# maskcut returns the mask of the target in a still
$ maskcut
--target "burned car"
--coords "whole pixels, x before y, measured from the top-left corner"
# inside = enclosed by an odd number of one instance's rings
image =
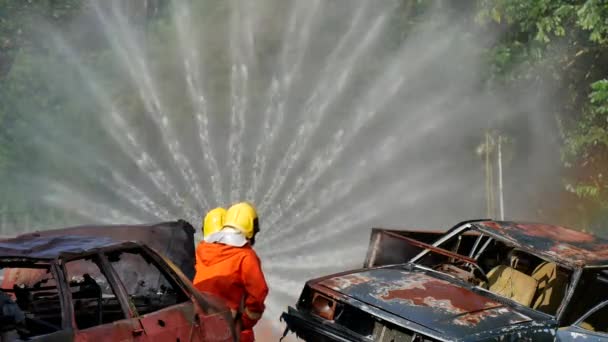
[[[235,328],[231,312],[219,299],[200,293],[194,289],[189,280],[194,272],[193,256],[194,252],[193,228],[183,221],[150,225],[78,227],[27,234],[0,241],[0,340],[81,341],[235,341]]]
[[[286,333],[292,332],[307,341],[544,341],[608,340],[608,241],[590,234],[561,227],[542,224],[479,220],[460,223],[446,232],[373,230],[364,268],[311,280],[305,286],[295,308],[291,307],[281,316],[287,326]]]

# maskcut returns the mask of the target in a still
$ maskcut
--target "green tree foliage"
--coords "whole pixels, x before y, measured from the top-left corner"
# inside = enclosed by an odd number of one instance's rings
[[[607,178],[608,154],[608,80],[600,80],[591,85],[592,90],[589,96],[589,104],[584,110],[582,117],[567,133],[564,150],[564,159],[566,168],[572,171],[566,187],[580,198],[589,201],[591,205],[597,206],[602,210],[606,210],[608,206],[608,184]]]
[[[608,212],[608,181],[606,173],[608,165],[608,62],[608,4],[605,0],[481,0],[477,18],[480,24],[497,28],[504,33],[499,43],[492,48],[491,60],[494,65],[494,78],[502,82],[516,82],[522,80],[542,80],[550,79],[558,84],[554,105],[556,116],[563,129],[564,140],[563,157],[565,172],[565,189],[576,196],[578,203],[572,207],[579,207],[584,216],[589,214],[589,210]]]
[[[576,1],[562,0],[540,0],[536,1],[514,0],[481,0],[481,8],[478,15],[478,20],[485,21],[491,20],[500,23],[504,22],[515,27],[515,33],[520,35],[520,38],[531,39],[546,43],[550,42],[556,37],[563,37],[578,29],[586,31],[589,41],[601,44],[608,43],[608,7],[604,0],[580,0]]]

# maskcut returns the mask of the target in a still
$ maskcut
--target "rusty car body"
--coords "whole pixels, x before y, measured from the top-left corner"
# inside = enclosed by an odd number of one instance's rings
[[[477,220],[459,223],[447,232],[373,229],[367,255],[362,269],[327,276],[307,282],[295,307],[290,307],[281,317],[286,323],[286,333],[292,332],[307,341],[553,341],[608,341],[608,241],[590,234],[558,226],[530,223]]]
[[[236,335],[231,312],[218,298],[197,292],[190,283],[194,270],[194,229],[185,220],[148,225],[86,226],[30,233],[0,241],[0,294],[7,309],[0,307],[0,340],[74,341],[235,341]]]

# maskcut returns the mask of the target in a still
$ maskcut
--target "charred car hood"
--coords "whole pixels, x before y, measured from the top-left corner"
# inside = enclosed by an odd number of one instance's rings
[[[487,331],[501,329],[531,322],[538,323],[543,320],[547,320],[547,316],[528,312],[524,313],[492,299],[484,294],[469,289],[452,282],[435,277],[420,270],[406,270],[402,268],[382,268],[321,279],[318,284],[339,292],[354,299],[430,329],[444,335],[459,338]]]

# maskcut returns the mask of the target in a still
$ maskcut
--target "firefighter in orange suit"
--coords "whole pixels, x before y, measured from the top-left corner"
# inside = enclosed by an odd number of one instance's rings
[[[223,227],[226,209],[219,207],[208,212],[205,217],[203,221],[202,231],[203,233],[203,240],[199,244],[196,249],[195,258],[196,261],[195,266],[195,276],[192,282],[195,284],[201,280],[202,274],[200,269],[203,265],[200,256],[202,253],[203,245],[205,244],[205,240],[214,233],[219,232]]]
[[[265,309],[264,302],[268,293],[268,289],[259,258],[252,247],[256,235],[259,231],[259,222],[255,208],[250,203],[242,202],[232,206],[226,211],[222,230],[206,237],[204,242],[197,247],[197,265],[200,259],[200,265],[197,269],[197,275],[194,285],[199,291],[210,293],[225,300],[239,321],[241,328],[241,342],[247,342],[254,341],[253,327],[260,319]]]

